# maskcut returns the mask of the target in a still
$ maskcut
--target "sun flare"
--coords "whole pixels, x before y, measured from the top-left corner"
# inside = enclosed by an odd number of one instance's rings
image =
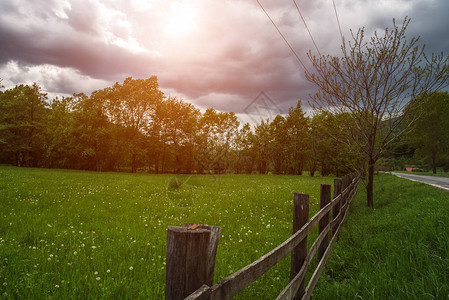
[[[187,34],[193,31],[195,27],[196,12],[192,6],[188,4],[180,2],[177,2],[170,5],[170,10],[166,27],[165,28],[165,32],[170,35],[178,36]]]

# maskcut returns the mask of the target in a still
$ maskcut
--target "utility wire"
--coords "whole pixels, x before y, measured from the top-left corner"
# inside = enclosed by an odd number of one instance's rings
[[[322,56],[313,37],[310,31],[302,14],[295,0],[293,0],[293,1],[300,16],[305,26],[312,41],[317,51],[321,58],[321,56]]]
[[[278,27],[272,19],[259,1],[260,0],[256,0],[259,5],[266,15],[278,32],[290,49],[291,51],[302,66],[305,69],[306,73],[309,73],[304,63],[303,62],[296,53],[288,41],[282,33]]]
[[[333,4],[333,6],[335,14],[339,29],[340,35],[342,42],[342,44],[344,44],[344,40],[341,28],[339,19],[336,7],[335,0],[332,0]]]

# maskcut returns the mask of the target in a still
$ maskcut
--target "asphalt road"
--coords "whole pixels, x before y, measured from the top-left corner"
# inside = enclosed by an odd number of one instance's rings
[[[439,188],[444,189],[449,191],[449,178],[445,177],[427,176],[423,175],[419,175],[403,173],[398,173],[392,172],[392,174],[396,175],[396,176],[428,184]]]

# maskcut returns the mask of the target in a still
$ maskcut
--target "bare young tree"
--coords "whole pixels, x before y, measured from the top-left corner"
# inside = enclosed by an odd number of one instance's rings
[[[346,126],[346,137],[339,141],[356,147],[363,162],[361,167],[368,175],[366,188],[368,206],[373,208],[373,185],[374,165],[381,155],[386,145],[393,141],[403,132],[404,128],[398,128],[407,112],[405,107],[409,101],[423,95],[431,93],[447,86],[449,77],[448,56],[446,58],[443,54],[427,56],[424,51],[425,46],[418,44],[419,38],[414,37],[410,39],[406,39],[406,31],[411,19],[406,17],[400,26],[393,19],[393,30],[385,29],[384,35],[379,35],[376,31],[371,38],[366,38],[364,28],[359,29],[355,35],[351,30],[351,38],[350,42],[342,41],[341,56],[325,56],[315,57],[309,52],[308,56],[316,72],[306,74],[307,79],[319,86],[319,92],[313,97],[317,109],[331,112],[335,114],[349,113],[351,117]]]

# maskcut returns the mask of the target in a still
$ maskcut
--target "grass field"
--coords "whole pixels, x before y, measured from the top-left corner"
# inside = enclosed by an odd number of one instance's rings
[[[313,299],[449,299],[449,193],[427,185],[403,179],[387,174],[381,174],[375,177],[374,191],[375,195],[374,210],[366,208],[366,195],[362,188],[354,200],[344,227],[323,273],[313,294]]]
[[[324,177],[258,175],[188,176],[100,173],[62,170],[28,169],[2,166],[0,172],[0,298],[41,299],[45,298],[66,299],[90,299],[113,298],[136,299],[164,299],[166,230],[168,225],[179,226],[184,222],[210,224],[222,227],[222,234],[218,249],[215,273],[215,282],[223,278],[255,260],[288,238],[291,233],[293,192],[310,193],[311,216],[318,210],[320,183],[332,183],[333,179]],[[288,282],[289,262],[288,257],[239,295],[239,299],[274,299]],[[179,189],[174,188],[178,182],[183,183]]]

